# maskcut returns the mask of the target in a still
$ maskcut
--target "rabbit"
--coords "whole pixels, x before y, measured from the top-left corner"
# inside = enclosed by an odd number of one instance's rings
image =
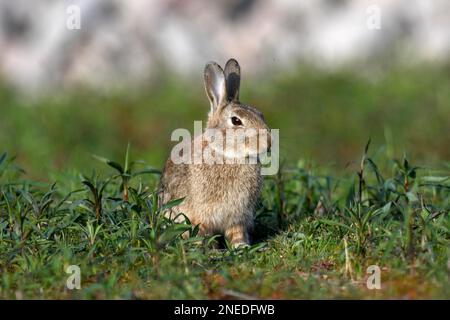
[[[170,215],[182,213],[188,217],[193,226],[199,224],[199,235],[210,235],[221,234],[235,247],[250,244],[249,234],[253,228],[254,220],[253,215],[262,189],[263,181],[261,174],[261,164],[259,160],[252,163],[230,163],[216,164],[200,163],[176,164],[169,158],[166,162],[160,181],[160,195],[162,203],[166,203],[171,200],[185,198],[181,203],[171,209]],[[240,67],[236,59],[229,59],[224,68],[214,62],[207,63],[204,70],[204,85],[210,104],[210,109],[207,122],[207,129],[217,129],[223,132],[227,130],[246,129],[263,130],[258,132],[266,132],[266,138],[259,142],[257,147],[250,147],[247,140],[224,155],[227,160],[237,156],[236,150],[243,151],[245,157],[258,156],[270,150],[270,131],[261,112],[257,108],[239,103],[240,75]],[[196,140],[204,138],[204,133],[187,142],[194,145]],[[209,144],[202,140],[201,145],[201,150]]]

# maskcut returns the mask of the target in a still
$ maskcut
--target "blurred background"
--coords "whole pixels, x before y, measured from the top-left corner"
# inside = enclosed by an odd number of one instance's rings
[[[420,163],[440,163],[450,161],[450,2],[446,0],[324,0],[312,1],[290,0],[226,0],[215,1],[185,0],[153,1],[83,0],[77,1],[63,0],[0,0],[0,150],[17,156],[19,164],[34,178],[49,179],[52,172],[71,170],[86,172],[93,170],[91,153],[119,160],[123,158],[127,144],[131,143],[132,157],[142,159],[160,169],[170,151],[170,133],[178,127],[193,129],[193,120],[205,120],[209,105],[204,91],[202,73],[206,62],[213,60],[223,65],[230,56],[239,60],[242,70],[241,101],[262,109],[271,127],[280,129],[281,158],[289,164],[307,160],[342,168],[359,157],[368,139],[372,138],[373,150],[382,150],[392,157],[402,157],[405,152]]]

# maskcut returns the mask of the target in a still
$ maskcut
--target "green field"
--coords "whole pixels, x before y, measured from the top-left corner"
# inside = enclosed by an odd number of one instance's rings
[[[431,298],[450,299],[450,77],[449,66],[426,66],[394,69],[387,72],[341,70],[330,73],[300,66],[289,74],[275,74],[263,80],[243,79],[241,99],[262,109],[270,126],[280,129],[282,167],[279,175],[266,178],[261,201],[255,216],[254,244],[248,248],[218,250],[214,244],[221,239],[199,237],[190,222],[176,223],[163,217],[163,212],[176,202],[162,207],[155,199],[159,173],[169,152],[171,130],[181,127],[193,129],[193,120],[205,119],[208,105],[200,77],[189,83],[165,76],[148,87],[102,92],[81,88],[31,99],[4,85],[0,90],[0,298],[127,299],[178,298],[182,299],[221,298]],[[372,264],[381,268],[381,290],[370,290],[366,288],[367,268]],[[81,290],[68,290],[66,267],[77,264],[81,271]],[[113,163],[97,158],[93,154],[112,159]],[[183,231],[191,234],[187,240],[181,237]]]

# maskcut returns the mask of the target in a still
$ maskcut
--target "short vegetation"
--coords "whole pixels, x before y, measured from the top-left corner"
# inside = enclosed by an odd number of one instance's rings
[[[255,217],[252,246],[234,249],[220,236],[199,237],[197,227],[188,220],[178,223],[165,217],[164,212],[184,199],[165,204],[158,203],[158,182],[164,157],[170,152],[168,146],[151,155],[152,149],[137,137],[144,133],[151,147],[170,127],[162,115],[172,113],[173,127],[191,125],[186,119],[201,117],[206,101],[199,99],[198,114],[188,116],[189,106],[182,105],[183,98],[193,104],[197,100],[175,86],[169,87],[181,97],[154,89],[149,104],[168,103],[172,109],[154,109],[156,116],[140,107],[144,102],[119,98],[85,98],[75,95],[67,101],[60,97],[49,100],[49,107],[42,102],[27,109],[11,90],[4,89],[1,97],[3,112],[0,124],[0,164],[0,298],[61,299],[230,299],[401,298],[450,298],[450,165],[448,161],[449,117],[450,95],[440,90],[429,92],[436,83],[450,83],[447,75],[430,71],[429,76],[414,80],[410,70],[387,77],[376,84],[341,75],[309,75],[309,81],[321,86],[322,91],[311,87],[299,101],[294,101],[296,90],[293,79],[299,88],[309,88],[308,81],[300,77],[274,81],[273,91],[264,91],[260,104],[278,101],[281,111],[293,110],[304,103],[313,113],[295,113],[295,118],[269,111],[268,119],[274,118],[281,130],[282,165],[278,174],[265,178],[264,190]],[[66,285],[70,265],[79,266],[81,271],[81,289],[70,290]],[[367,284],[374,264],[381,271],[381,289],[368,289]],[[321,103],[329,106],[331,115],[340,113],[332,107],[347,103],[349,108],[339,121],[327,117]],[[392,108],[381,133],[374,120],[383,121],[383,116],[375,113],[377,109],[386,111]],[[257,89],[252,88],[247,100],[258,100]],[[104,100],[106,106],[89,109],[90,105]],[[401,141],[415,141],[398,152]],[[151,125],[145,127],[141,122],[145,113]],[[128,110],[122,106],[127,101],[137,108]],[[316,139],[323,137],[324,144],[307,142]],[[291,150],[301,151],[283,153],[283,143]],[[336,153],[336,162],[323,162]],[[351,128],[347,131],[341,127],[344,122]],[[120,133],[113,125],[120,123]],[[283,127],[289,133],[283,138]]]

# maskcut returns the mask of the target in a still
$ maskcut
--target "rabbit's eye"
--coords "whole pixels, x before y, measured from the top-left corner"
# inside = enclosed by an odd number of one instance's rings
[[[231,119],[232,123],[234,126],[238,126],[242,125],[242,121],[238,118],[234,116]]]

